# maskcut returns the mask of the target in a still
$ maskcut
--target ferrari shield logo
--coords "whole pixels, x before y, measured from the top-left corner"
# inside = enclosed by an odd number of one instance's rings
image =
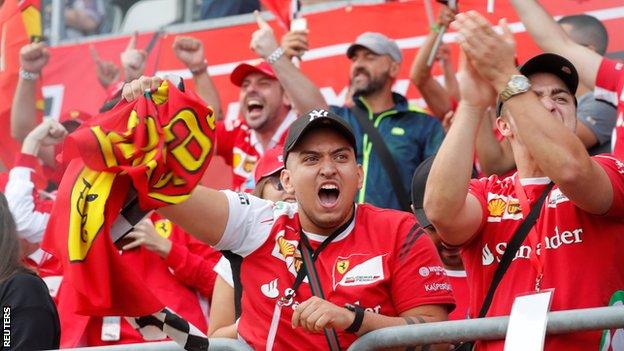
[[[168,239],[170,236],[172,232],[172,222],[166,219],[162,219],[155,222],[154,225],[156,232],[162,237]]]
[[[349,266],[349,260],[338,260],[336,266],[337,270],[340,274],[344,274],[348,268]]]

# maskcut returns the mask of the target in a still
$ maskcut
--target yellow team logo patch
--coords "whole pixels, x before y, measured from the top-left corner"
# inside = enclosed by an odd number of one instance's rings
[[[80,261],[84,260],[97,235],[101,231],[105,218],[105,214],[106,202],[110,194],[111,188],[116,174],[104,172],[98,172],[85,167],[78,176],[71,193],[71,204],[69,228],[68,243],[69,261]]]
[[[172,222],[166,219],[162,219],[155,222],[154,225],[156,232],[162,237],[167,239],[171,236],[172,230]]]
[[[502,216],[505,210],[507,204],[503,199],[499,198],[495,198],[495,199],[490,200],[488,204],[488,210],[490,214],[490,216],[497,217]]]
[[[344,274],[348,268],[349,266],[349,260],[338,260],[336,266],[337,270],[340,274]]]

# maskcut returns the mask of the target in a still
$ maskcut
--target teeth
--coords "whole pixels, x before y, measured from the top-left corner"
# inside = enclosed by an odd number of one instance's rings
[[[330,184],[326,184],[328,185],[324,185],[320,188],[323,189],[327,190],[334,189],[338,189],[337,186]]]
[[[249,100],[247,104],[249,106],[247,107],[256,106],[262,106],[262,103],[260,101],[256,100]]]

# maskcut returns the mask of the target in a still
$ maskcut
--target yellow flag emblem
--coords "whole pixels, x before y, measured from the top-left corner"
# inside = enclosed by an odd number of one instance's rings
[[[337,270],[340,274],[344,274],[348,268],[349,266],[349,260],[338,260],[336,265],[337,269]]]

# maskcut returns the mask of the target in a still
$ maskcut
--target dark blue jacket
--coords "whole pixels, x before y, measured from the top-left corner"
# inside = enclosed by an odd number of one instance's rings
[[[358,96],[354,96],[354,102],[366,111],[378,130],[392,155],[406,193],[409,197],[412,174],[416,168],[424,159],[436,153],[444,137],[444,131],[439,121],[425,113],[422,109],[409,105],[405,97],[397,93],[393,93],[394,107],[381,113],[373,114],[363,98]],[[331,106],[331,110],[345,119],[352,128],[356,136],[357,148],[357,159],[364,169],[364,180],[362,189],[358,195],[357,202],[366,202],[382,208],[402,209],[394,192],[388,175],[379,159],[378,155],[368,137],[360,126],[352,110],[345,107]]]

